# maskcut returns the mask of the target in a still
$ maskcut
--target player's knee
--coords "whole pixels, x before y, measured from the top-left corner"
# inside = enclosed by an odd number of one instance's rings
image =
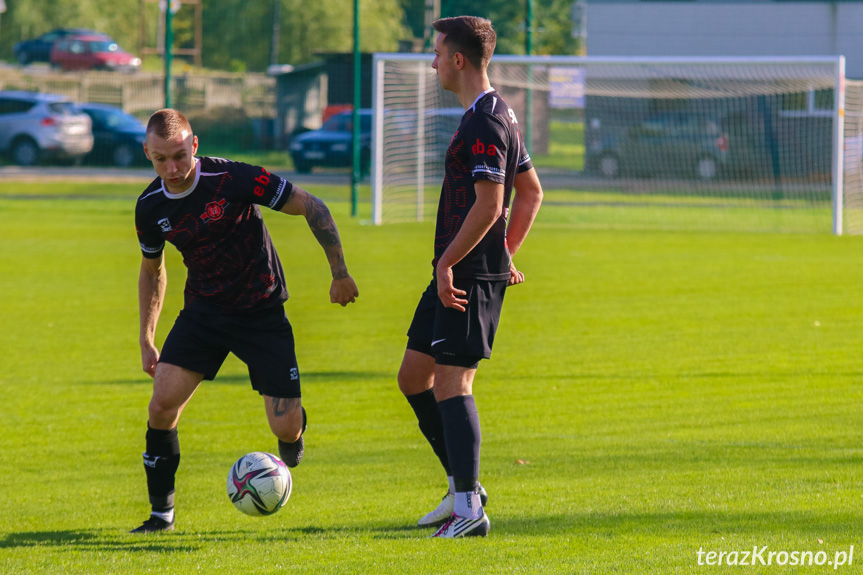
[[[406,396],[410,396],[427,390],[432,384],[432,380],[424,376],[419,376],[403,365],[398,374],[398,383],[400,391]]]
[[[413,387],[411,379],[404,364],[400,367],[397,378],[399,388],[401,392],[405,395],[412,395],[411,391]]]
[[[433,386],[433,370],[434,360],[429,356],[428,361],[424,356],[422,362],[406,356],[400,367],[397,378],[400,391],[406,396],[414,395],[425,391]]]
[[[179,409],[175,406],[166,403],[154,397],[150,402],[148,409],[149,421],[153,427],[161,429],[169,429],[176,426],[176,422],[179,416]]]

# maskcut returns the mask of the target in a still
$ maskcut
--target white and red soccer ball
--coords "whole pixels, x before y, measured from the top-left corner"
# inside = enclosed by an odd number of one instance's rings
[[[292,485],[292,476],[283,461],[274,455],[263,452],[252,452],[241,457],[230,469],[227,480],[227,491],[231,501],[241,512],[251,516],[264,516],[273,514],[285,505],[291,493]]]

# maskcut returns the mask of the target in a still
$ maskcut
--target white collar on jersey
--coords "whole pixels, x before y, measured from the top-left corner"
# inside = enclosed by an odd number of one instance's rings
[[[195,190],[201,175],[201,162],[196,156],[195,159],[195,179],[192,185],[185,191],[179,194],[174,194],[169,192],[163,180],[162,181],[162,190],[166,197],[170,199],[180,199],[188,196]]]
[[[490,87],[479,95],[468,109],[475,109],[477,102],[481,99],[487,94],[496,90],[492,87]]]

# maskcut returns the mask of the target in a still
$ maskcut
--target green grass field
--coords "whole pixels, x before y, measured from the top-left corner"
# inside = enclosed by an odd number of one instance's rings
[[[154,537],[128,534],[149,512],[141,458],[151,383],[139,366],[136,284],[140,257],[133,226],[133,207],[140,185],[0,184],[0,347],[3,351],[0,385],[0,574],[280,573],[384,574],[491,573],[825,573],[833,566],[699,567],[697,551],[823,552],[826,561],[855,546],[853,564],[836,570],[857,573],[863,560],[863,385],[863,238],[810,234],[748,233],[630,229],[601,210],[555,201],[570,196],[553,190],[518,261],[528,281],[509,292],[493,359],[482,364],[474,389],[483,424],[482,482],[490,492],[491,535],[485,540],[433,541],[411,525],[440,500],[445,480],[394,381],[413,307],[430,274],[432,223],[368,227],[348,217],[347,189],[310,189],[326,198],[339,222],[348,262],[361,291],[359,302],[345,309],[328,304],[328,270],[321,250],[302,220],[270,212],[265,216],[284,263],[292,296],[286,308],[294,326],[310,423],[305,462],[294,471],[294,492],[285,509],[270,518],[250,519],[232,508],[224,489],[229,466],[246,451],[277,449],[266,423],[262,400],[251,389],[242,364],[230,358],[215,382],[204,383],[180,420],[183,461],[178,475],[177,532]],[[183,269],[175,250],[169,249],[169,293],[158,334],[164,338],[181,304]]]

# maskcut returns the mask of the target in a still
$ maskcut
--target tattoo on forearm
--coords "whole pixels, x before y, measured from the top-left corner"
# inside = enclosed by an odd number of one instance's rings
[[[277,398],[273,397],[272,400],[273,414],[277,417],[282,416],[296,408],[300,400],[296,398]]]
[[[306,199],[306,208],[307,220],[310,227],[319,243],[326,249],[332,246],[340,246],[340,241],[337,229],[329,210],[322,200],[313,196],[308,195]]]
[[[305,201],[306,219],[314,235],[319,243],[324,249],[331,267],[334,279],[342,279],[348,276],[341,244],[337,228],[329,210],[323,201],[309,194]]]

